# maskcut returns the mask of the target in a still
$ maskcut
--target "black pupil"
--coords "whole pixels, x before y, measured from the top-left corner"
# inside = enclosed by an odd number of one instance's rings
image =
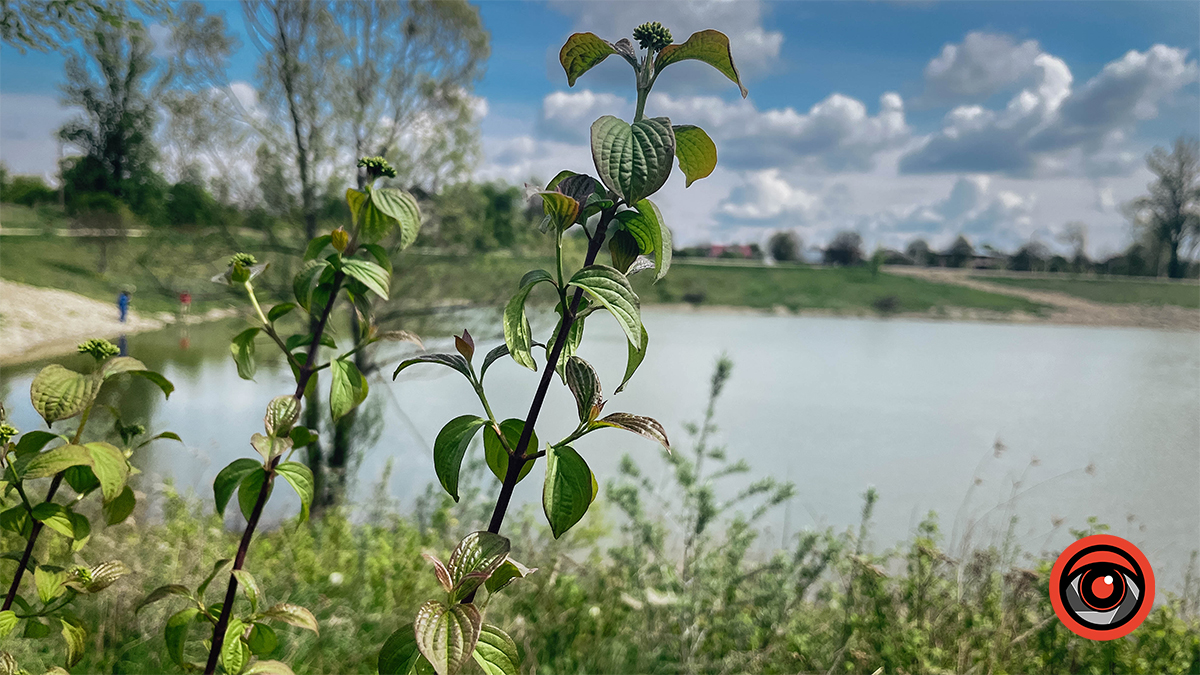
[[[1119,567],[1111,564],[1096,564],[1089,567],[1080,577],[1079,590],[1083,600],[1090,606],[1099,611],[1105,611],[1113,608],[1120,604],[1125,595],[1125,579]]]

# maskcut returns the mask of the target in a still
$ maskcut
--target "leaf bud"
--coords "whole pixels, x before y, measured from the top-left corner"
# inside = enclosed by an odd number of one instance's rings
[[[349,235],[343,227],[340,227],[330,233],[332,247],[340,253],[344,253],[349,241]]]
[[[257,264],[257,260],[252,254],[240,252],[230,257],[229,261],[230,279],[232,283],[243,284],[250,280],[252,273],[250,268]]]
[[[468,361],[471,361],[474,353],[475,347],[473,340],[468,331],[464,329],[462,336],[455,336],[455,343],[457,351]]]

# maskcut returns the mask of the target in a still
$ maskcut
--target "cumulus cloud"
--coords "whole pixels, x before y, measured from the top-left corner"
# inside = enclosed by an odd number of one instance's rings
[[[919,147],[901,160],[900,170],[911,173],[962,172],[995,172],[1013,175],[1049,175],[1076,174],[1099,175],[1127,174],[1136,163],[1136,156],[1124,144],[1127,135],[1140,121],[1156,117],[1160,106],[1181,88],[1196,80],[1197,66],[1184,49],[1156,45],[1144,52],[1132,51],[1112,63],[1078,89],[1072,89],[1073,75],[1061,59],[1042,52],[1032,59],[1033,82],[1015,95],[1001,111],[975,104],[956,107],[945,116],[940,129],[927,137]]]
[[[945,44],[940,55],[927,64],[924,74],[925,91],[918,100],[921,105],[936,105],[968,100],[983,100],[996,93],[1005,90],[1032,73],[1041,50],[1037,41],[1028,40],[1018,44],[1010,36],[976,31],[967,34],[961,44]]]
[[[625,98],[609,93],[597,93],[587,89],[581,91],[552,93],[544,98],[538,129],[543,137],[564,142],[587,143],[590,135],[590,126],[600,116],[610,114],[622,116],[627,119],[632,117],[633,107]]]
[[[782,178],[778,169],[770,169],[750,173],[741,185],[734,189],[729,198],[720,205],[719,212],[724,215],[736,220],[762,221],[767,220],[775,221],[782,216],[787,216],[800,221],[806,220],[822,203],[819,195],[794,187]]]

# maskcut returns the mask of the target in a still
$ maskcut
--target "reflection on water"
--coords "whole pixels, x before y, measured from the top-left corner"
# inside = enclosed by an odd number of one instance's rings
[[[651,415],[663,422],[672,438],[683,440],[682,424],[700,416],[713,359],[724,350],[736,364],[716,418],[731,456],[745,458],[759,475],[766,472],[796,482],[798,499],[777,514],[771,537],[813,526],[844,528],[856,522],[862,490],[873,484],[881,493],[873,539],[880,547],[904,538],[929,510],[940,513],[943,533],[976,544],[1000,544],[1014,516],[1016,540],[1027,550],[1061,550],[1092,514],[1143,548],[1165,584],[1180,578],[1189,553],[1200,541],[1200,335],[1128,329],[812,318],[648,310],[645,315],[652,351],[631,385],[605,408]],[[168,403],[149,395],[122,398],[125,420],[149,419],[152,431],[176,430],[187,444],[159,444],[138,463],[152,481],[167,476],[207,497],[215,472],[236,456],[250,455],[249,436],[260,429],[265,401],[290,389],[291,373],[263,344],[256,384],[239,380],[227,346],[240,321],[129,337],[129,353],[163,372],[178,387]],[[390,372],[410,346],[385,346],[370,377],[371,395],[345,435],[350,444],[335,449],[332,430],[322,429],[325,464],[342,467],[327,473],[327,501],[345,489],[353,502],[367,502],[389,459],[397,466],[386,487],[406,507],[434,480],[431,444],[442,424],[457,415],[480,412],[467,382],[451,370],[430,366],[409,369],[393,384]],[[601,431],[575,444],[602,481],[612,476],[622,453],[635,453],[643,467],[655,466],[656,445],[617,431]],[[599,315],[590,321],[582,355],[594,364],[610,392],[624,370],[625,346],[617,324]],[[523,418],[538,377],[506,360],[489,370],[488,387],[497,416]],[[467,324],[478,337],[480,354],[500,342],[494,313],[408,323],[436,351],[452,350],[449,334]],[[4,368],[0,384],[6,406],[22,430],[39,426],[28,400],[28,383],[38,365]],[[574,404],[565,389],[553,390],[538,429],[541,438],[562,437],[573,428]],[[518,486],[515,499],[526,504],[540,504],[540,481],[527,479]],[[276,519],[295,510],[294,496],[283,490],[272,502]],[[83,368],[87,357],[66,356],[60,362]],[[119,386],[144,387],[146,383],[129,380]]]

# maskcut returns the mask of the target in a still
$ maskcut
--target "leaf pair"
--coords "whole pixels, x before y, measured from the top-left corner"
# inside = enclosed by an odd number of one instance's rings
[[[174,390],[173,385],[161,375],[149,369],[139,360],[124,355],[106,360],[94,373],[86,375],[75,372],[57,364],[52,364],[42,369],[31,383],[30,391],[31,401],[35,409],[50,426],[57,421],[74,417],[90,406],[96,398],[104,382],[117,375],[127,373],[148,379],[161,389],[167,398]]]
[[[372,243],[380,241],[395,227],[400,231],[400,248],[407,248],[416,238],[422,223],[418,205],[414,197],[406,192],[395,188],[378,188],[361,191],[351,188],[346,191],[346,199],[351,211],[353,222],[358,228],[358,236],[363,242]]]
[[[733,61],[728,37],[716,30],[705,30],[692,34],[685,43],[668,45],[661,50],[655,60],[655,71],[660,72],[667,66],[683,60],[699,60],[714,67],[737,85],[744,99],[748,92],[741,83],[739,74]],[[638,65],[632,44],[625,38],[614,44],[600,38],[591,32],[572,34],[560,50],[560,62],[567,76],[569,86],[574,86],[578,77],[605,60],[609,55],[620,54],[637,70]]]

